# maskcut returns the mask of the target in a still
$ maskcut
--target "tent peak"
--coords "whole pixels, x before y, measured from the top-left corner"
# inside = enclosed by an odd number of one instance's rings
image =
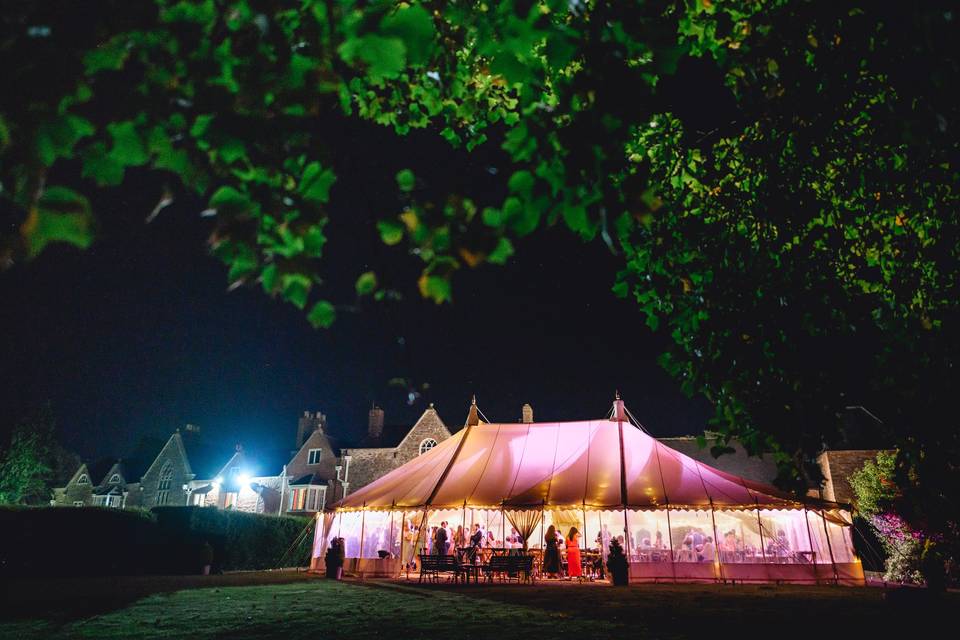
[[[615,401],[614,399],[610,420],[620,422],[628,421],[627,413],[624,402],[620,397],[618,390],[615,395]]]
[[[466,422],[466,426],[475,426],[479,424],[479,412],[476,401],[475,393],[472,399],[467,418]]]

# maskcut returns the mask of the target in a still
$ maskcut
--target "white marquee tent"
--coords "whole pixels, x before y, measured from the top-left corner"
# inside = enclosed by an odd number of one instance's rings
[[[545,529],[552,524],[564,532],[574,525],[581,531],[583,548],[607,548],[611,537],[622,538],[633,581],[711,580],[863,583],[863,570],[852,546],[850,512],[842,505],[786,494],[772,487],[722,472],[667,447],[629,421],[622,401],[617,400],[609,419],[569,422],[494,424],[468,419],[468,425],[443,443],[343,499],[319,521],[314,546],[314,567],[322,564],[324,551],[333,537],[344,538],[347,560],[345,570],[393,575],[424,546],[425,533],[443,521],[469,529],[477,522],[501,542],[512,528],[520,532],[530,553],[541,548]]]

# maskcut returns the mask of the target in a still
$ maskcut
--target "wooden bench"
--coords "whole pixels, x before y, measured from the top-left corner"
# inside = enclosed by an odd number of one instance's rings
[[[533,565],[534,557],[530,555],[509,554],[492,556],[487,563],[482,567],[487,580],[492,582],[495,575],[500,575],[501,581],[514,579],[533,584]]]
[[[460,573],[460,565],[455,556],[449,555],[420,554],[420,574],[418,582],[422,582],[425,576],[428,580],[432,579],[436,581],[441,573],[451,573],[455,579],[459,577]]]

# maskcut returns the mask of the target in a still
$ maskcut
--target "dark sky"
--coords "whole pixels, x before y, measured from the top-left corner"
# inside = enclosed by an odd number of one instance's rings
[[[65,445],[88,459],[127,455],[143,435],[164,436],[189,421],[229,447],[239,440],[248,448],[292,446],[298,417],[305,409],[325,412],[332,432],[353,436],[366,428],[366,413],[373,401],[385,407],[387,423],[412,423],[431,400],[449,425],[462,425],[472,393],[490,420],[517,420],[523,402],[532,403],[538,420],[566,420],[603,416],[618,388],[633,413],[656,435],[700,433],[710,412],[705,403],[685,398],[656,361],[666,337],[650,333],[633,303],[616,299],[610,290],[620,262],[600,240],[585,244],[561,228],[544,230],[521,242],[508,266],[463,270],[454,278],[454,305],[435,306],[414,293],[419,261],[379,242],[374,226],[377,217],[400,210],[393,176],[401,167],[414,167],[423,184],[439,193],[465,186],[496,201],[503,179],[496,150],[471,157],[454,152],[433,134],[419,133],[401,141],[382,127],[332,122],[333,161],[339,177],[332,194],[329,252],[323,267],[333,301],[351,303],[355,277],[369,268],[407,293],[403,303],[363,304],[357,313],[342,313],[332,330],[311,330],[300,311],[251,287],[227,292],[225,269],[206,249],[212,221],[199,218],[203,203],[183,197],[150,224],[143,222],[163,187],[155,176],[132,174],[121,188],[99,193],[93,203],[102,221],[100,240],[86,252],[55,246],[33,261],[0,273],[0,424],[7,431],[17,417],[51,401]],[[415,403],[407,404],[407,389],[387,384],[395,377],[430,386]]]

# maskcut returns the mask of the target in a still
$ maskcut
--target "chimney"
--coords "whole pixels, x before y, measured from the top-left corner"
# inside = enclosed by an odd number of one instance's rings
[[[533,411],[532,407],[529,403],[525,403],[522,407],[522,414],[521,421],[526,424],[533,423]]]
[[[295,450],[299,450],[314,431],[319,431],[323,432],[326,428],[326,416],[321,412],[312,413],[309,411],[305,411],[300,419],[299,418]]]
[[[384,410],[374,405],[373,405],[368,414],[368,435],[374,439],[378,438],[382,435],[384,423]]]

